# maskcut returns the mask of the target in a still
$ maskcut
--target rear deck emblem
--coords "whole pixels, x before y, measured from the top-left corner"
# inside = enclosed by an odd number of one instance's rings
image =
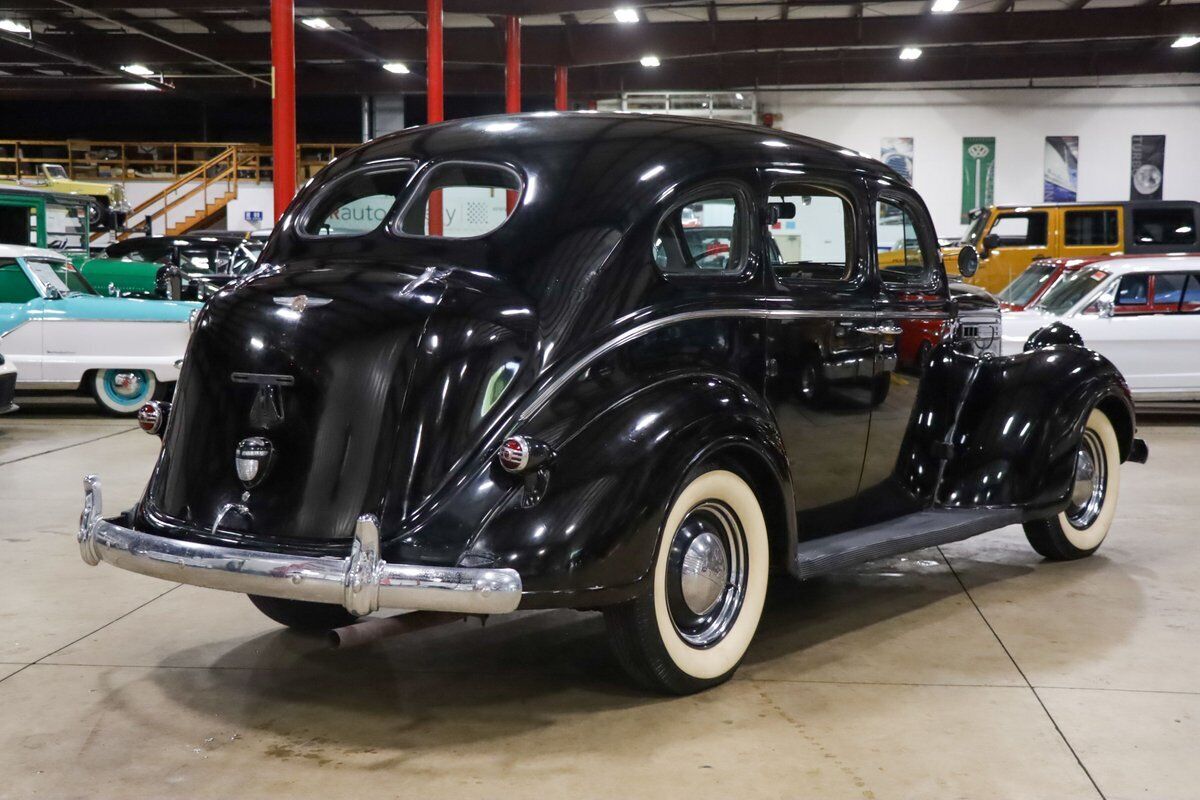
[[[287,307],[292,311],[298,314],[303,312],[310,307],[320,307],[328,304],[333,301],[328,298],[311,298],[306,295],[302,295],[274,297],[274,302],[279,305]]]
[[[272,443],[264,437],[249,437],[239,442],[235,454],[235,467],[238,477],[246,488],[252,488],[265,479],[273,462],[274,450]]]

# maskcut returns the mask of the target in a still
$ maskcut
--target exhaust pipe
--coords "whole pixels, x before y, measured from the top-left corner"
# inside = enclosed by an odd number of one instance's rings
[[[466,619],[467,615],[452,612],[430,611],[413,611],[382,618],[372,618],[331,630],[329,634],[332,646],[339,649],[359,646],[391,636],[404,634]]]

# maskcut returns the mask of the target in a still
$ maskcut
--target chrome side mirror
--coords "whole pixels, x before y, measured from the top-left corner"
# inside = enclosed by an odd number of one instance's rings
[[[50,300],[60,300],[63,296],[61,292],[54,286],[46,286],[46,297]]]
[[[1111,318],[1114,314],[1114,304],[1112,298],[1101,298],[1095,302],[1098,314],[1102,318]]]
[[[958,271],[960,275],[966,278],[972,277],[977,271],[979,264],[979,255],[975,248],[971,245],[966,245],[960,250],[957,261]]]

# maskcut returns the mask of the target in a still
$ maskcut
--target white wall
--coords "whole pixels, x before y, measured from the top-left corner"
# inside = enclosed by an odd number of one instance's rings
[[[914,184],[930,208],[940,237],[960,234],[962,137],[993,135],[996,139],[996,202],[1003,203],[1041,202],[1044,136],[1050,135],[1079,135],[1079,200],[1112,200],[1129,198],[1130,137],[1135,134],[1166,134],[1164,199],[1200,199],[1200,87],[1161,86],[1146,88],[1075,88],[823,91],[760,91],[760,109],[783,112],[782,127],[879,157],[881,137],[914,137]]]

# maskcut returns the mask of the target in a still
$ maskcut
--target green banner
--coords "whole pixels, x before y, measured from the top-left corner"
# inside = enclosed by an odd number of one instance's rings
[[[963,166],[961,222],[966,224],[970,219],[970,211],[991,205],[994,201],[995,159],[995,137],[964,137],[962,154]]]

